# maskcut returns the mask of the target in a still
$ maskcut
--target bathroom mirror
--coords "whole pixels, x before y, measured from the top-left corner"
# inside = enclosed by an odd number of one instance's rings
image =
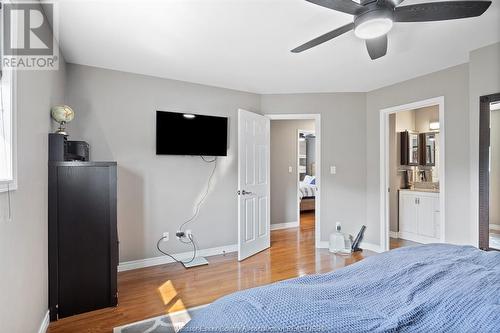
[[[419,154],[420,156],[419,145],[420,140],[419,138],[419,134],[415,132],[403,131],[405,132],[401,132],[401,165],[415,166],[419,165]]]
[[[437,138],[435,133],[423,133],[420,135],[421,145],[421,165],[426,166],[435,166],[436,150],[436,142]]]

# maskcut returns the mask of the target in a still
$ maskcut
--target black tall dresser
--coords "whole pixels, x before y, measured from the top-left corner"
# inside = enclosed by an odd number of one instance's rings
[[[52,320],[102,308],[117,305],[117,277],[118,255],[117,222],[116,204],[117,196],[117,166],[115,162],[71,161],[49,161],[48,188],[48,215],[49,299],[50,319]],[[49,149],[58,149],[56,145],[51,145],[55,140],[49,140]]]

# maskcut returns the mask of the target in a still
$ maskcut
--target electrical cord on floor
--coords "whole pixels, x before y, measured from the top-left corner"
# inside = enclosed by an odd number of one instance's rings
[[[193,257],[188,261],[183,261],[176,258],[170,254],[162,250],[161,251],[160,245],[161,241],[166,238],[165,236],[159,239],[157,243],[157,247],[158,251],[174,260],[175,262],[183,264],[187,264],[193,262],[196,257],[197,249],[196,245],[191,234],[187,236],[190,240],[190,242],[182,242],[187,244],[191,243],[193,246]]]
[[[204,193],[196,205],[194,214],[187,220],[180,225],[178,229],[179,231],[183,232],[183,228],[189,223],[193,221],[198,217],[200,209],[207,197],[209,193],[211,182],[217,168],[217,157],[211,160],[207,160],[204,156],[199,156],[203,161],[207,163],[214,163],[214,166],[208,180],[206,189]],[[197,245],[194,240],[192,235],[188,234],[187,236],[189,240],[188,242],[184,241],[180,236],[179,241],[184,244],[193,244],[193,255],[192,259],[186,262],[179,260],[170,254],[160,249],[160,245],[161,241],[167,237],[164,236],[157,241],[157,247],[158,251],[174,260],[175,262],[185,264],[191,263],[196,257],[197,249]]]

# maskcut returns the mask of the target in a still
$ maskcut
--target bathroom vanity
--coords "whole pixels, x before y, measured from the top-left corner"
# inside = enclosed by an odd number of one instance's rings
[[[420,189],[416,190],[410,189],[401,189],[399,192],[399,238],[421,243],[429,243],[440,242],[441,235],[440,200],[439,190],[433,189]]]

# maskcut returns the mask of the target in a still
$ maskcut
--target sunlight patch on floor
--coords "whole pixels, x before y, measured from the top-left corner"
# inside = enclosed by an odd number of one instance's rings
[[[171,281],[169,280],[162,285],[158,288],[164,304],[165,305],[169,304],[177,295],[178,294]]]
[[[186,310],[186,308],[184,304],[181,299],[178,299],[168,310],[167,312],[170,313],[179,311]]]

